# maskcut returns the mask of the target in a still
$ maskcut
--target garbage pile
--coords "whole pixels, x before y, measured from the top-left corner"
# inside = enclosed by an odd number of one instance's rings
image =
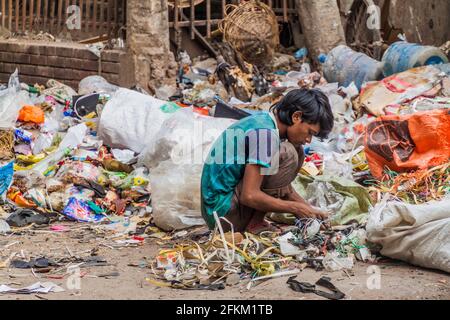
[[[182,96],[170,98],[179,103],[193,103],[189,96],[193,89],[198,97],[209,97],[200,103],[212,116],[238,119],[255,112],[265,112],[288,91],[297,88],[319,88],[329,97],[336,121],[334,130],[327,141],[314,140],[309,146],[305,146],[305,162],[294,185],[299,194],[316,207],[332,212],[330,219],[324,222],[312,219],[300,220],[289,214],[268,214],[269,219],[284,226],[281,234],[264,233],[259,236],[217,232],[197,240],[167,242],[152,265],[153,276],[147,280],[157,285],[177,288],[218,290],[239,280],[248,280],[248,288],[256,281],[272,277],[293,275],[307,266],[319,270],[351,272],[356,260],[375,264],[383,256],[407,261],[417,265],[448,271],[450,253],[444,244],[449,235],[449,212],[442,209],[450,193],[448,134],[449,130],[449,61],[435,48],[396,42],[389,50],[416,50],[420,58],[410,56],[408,62],[420,67],[405,69],[405,61],[391,61],[395,56],[387,53],[381,63],[343,46],[338,47],[327,56],[321,56],[324,72],[312,72],[307,50],[303,48],[289,55],[277,53],[268,69],[262,72],[247,64],[244,69],[219,60],[214,77],[213,68],[203,74],[198,63],[189,62],[183,66],[181,86],[189,86],[189,76],[195,74],[191,89],[184,89]],[[421,232],[419,228],[423,228],[441,239],[433,242],[438,249],[433,257],[425,254],[427,246],[420,243]],[[212,85],[216,86],[222,83],[229,97],[213,95]],[[418,217],[419,213],[426,214],[423,205],[436,208],[434,218]],[[441,64],[422,65],[410,60],[433,61],[432,55],[439,56]],[[418,236],[401,238],[403,224],[409,224],[409,232]],[[396,250],[388,239],[395,234],[396,244],[406,250]],[[386,69],[387,60],[396,68],[394,73]],[[404,216],[405,212],[414,217],[412,222]],[[392,221],[389,217],[394,214],[400,215]],[[261,83],[264,90],[257,90]],[[327,224],[332,227],[321,230]]]
[[[67,220],[90,225],[97,229],[118,234],[116,245],[141,244],[147,239],[156,239],[162,247],[153,262],[148,265],[153,274],[147,280],[156,285],[184,289],[219,290],[246,280],[249,287],[257,281],[273,277],[293,275],[308,267],[318,270],[351,272],[356,260],[375,264],[382,255],[449,272],[448,263],[450,252],[442,243],[449,238],[450,149],[449,145],[450,119],[450,64],[426,65],[392,74],[384,73],[382,62],[369,61],[347,48],[339,46],[336,51],[320,58],[325,72],[312,71],[310,58],[305,48],[287,53],[276,53],[264,71],[248,63],[234,64],[224,58],[193,61],[185,52],[181,56],[178,88],[163,87],[156,90],[156,97],[110,84],[100,77],[89,77],[80,82],[79,92],[51,79],[45,86],[21,84],[17,71],[0,91],[0,233],[17,232],[31,226]],[[268,214],[269,218],[282,227],[282,233],[245,234],[206,230],[200,211],[200,181],[203,163],[213,142],[234,121],[256,112],[265,112],[286,93],[295,88],[319,88],[329,97],[336,121],[329,139],[322,141],[315,139],[305,147],[305,163],[293,185],[300,195],[314,206],[332,213],[328,220],[298,219],[289,214]],[[355,61],[366,61],[363,68]],[[410,236],[404,236],[406,224]]]
[[[85,95],[79,95],[75,90],[52,79],[44,86],[21,84],[17,71],[11,77],[7,88],[0,92],[0,111],[2,115],[0,124],[1,150],[0,159],[1,184],[0,193],[2,199],[1,222],[2,228],[0,232],[19,231],[32,225],[40,225],[63,220],[111,225],[120,229],[122,225],[129,226],[133,217],[149,217],[151,212],[149,178],[147,168],[132,168],[135,155],[134,151],[110,148],[104,145],[97,135],[100,115],[104,107],[111,98],[111,93],[118,88],[111,85],[101,85],[107,81],[96,76],[86,79],[80,83],[80,91]]]

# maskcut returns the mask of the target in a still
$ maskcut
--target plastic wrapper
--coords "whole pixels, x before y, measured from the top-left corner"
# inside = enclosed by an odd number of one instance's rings
[[[84,178],[84,179],[96,182],[99,178],[101,173],[99,168],[87,162],[82,162],[76,161],[74,162],[67,162],[61,166],[56,175],[55,178],[70,182],[75,178]]]
[[[87,203],[81,200],[74,198],[70,198],[68,204],[64,209],[63,214],[67,217],[75,220],[81,222],[101,222],[106,216],[93,214],[92,211]]]
[[[63,104],[67,101],[71,100],[73,96],[77,96],[77,92],[70,87],[64,84],[53,79],[51,79],[47,81],[47,89],[43,90],[40,95],[51,96],[57,101]]]
[[[100,93],[111,94],[117,91],[119,88],[118,86],[111,84],[104,78],[95,74],[94,76],[89,76],[81,80],[79,84],[79,88],[78,93],[81,95],[85,95],[95,93]]]
[[[330,272],[337,271],[344,269],[346,269],[350,270],[353,268],[354,264],[353,257],[340,257],[338,253],[336,252],[330,252],[325,256],[322,262],[326,270]]]
[[[150,171],[150,184],[152,188],[152,195],[153,217],[156,225],[165,230],[181,229],[196,225],[201,225],[205,223],[201,215],[200,192],[201,176],[204,162],[213,143],[223,131],[235,122],[229,119],[215,118],[198,115],[189,109],[183,109],[164,122],[161,129],[151,141],[147,148],[143,151],[139,159],[139,163],[144,164]]]
[[[333,153],[325,153],[323,157],[324,157],[324,175],[336,177],[341,177],[349,180],[353,180],[353,165],[346,159],[346,155],[332,152]]]
[[[34,155],[40,154],[42,152],[46,149],[52,146],[53,138],[54,140],[54,135],[51,133],[41,133],[37,139],[33,142],[32,146],[32,150]]]

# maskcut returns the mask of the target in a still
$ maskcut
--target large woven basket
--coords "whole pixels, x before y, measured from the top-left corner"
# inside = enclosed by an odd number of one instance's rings
[[[219,25],[219,29],[223,32],[224,38],[235,50],[241,54],[245,61],[260,66],[271,61],[276,49],[279,44],[279,37],[278,24],[276,16],[270,7],[260,1],[252,0],[238,5],[227,5],[225,17]]]
[[[186,8],[191,6],[191,0],[179,0],[178,3],[178,8]],[[175,0],[169,0],[168,5],[172,7],[176,6],[175,5]],[[195,6],[205,1],[203,0],[194,0],[194,6]]]

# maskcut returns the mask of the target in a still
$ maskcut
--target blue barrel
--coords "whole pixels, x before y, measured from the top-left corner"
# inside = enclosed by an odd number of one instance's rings
[[[394,74],[406,71],[410,69],[422,66],[444,64],[449,62],[445,54],[438,48],[431,46],[424,46],[419,44],[409,43],[402,40],[391,45],[385,53],[382,60],[384,63],[384,67],[383,72],[386,77],[390,76]]]
[[[323,64],[323,70],[326,80],[331,83],[338,82],[339,86],[348,87],[353,81],[359,90],[365,82],[382,80],[383,76],[383,66],[381,62],[377,61],[362,53],[357,52],[344,45],[341,45],[331,50],[326,57],[322,57],[321,61],[325,60]]]

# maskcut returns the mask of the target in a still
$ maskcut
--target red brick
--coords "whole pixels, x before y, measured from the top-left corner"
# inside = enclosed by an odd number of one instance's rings
[[[6,51],[8,47],[8,43],[5,41],[0,41],[0,51]]]
[[[48,80],[47,78],[35,76],[26,75],[22,77],[21,78],[21,82],[24,82],[31,85],[37,84],[41,85],[45,85]]]
[[[37,66],[37,68],[36,75],[42,77],[49,78],[53,78],[54,76],[54,68],[50,67],[42,66]]]
[[[2,52],[0,55],[0,62],[5,63],[9,63],[14,62],[14,57],[13,53],[7,52]]]
[[[45,55],[30,55],[30,64],[41,66],[43,66],[47,65],[47,56]]]
[[[16,67],[14,64],[10,63],[5,63],[1,65],[2,72],[9,73],[11,74],[12,73],[15,71]]]
[[[120,69],[120,65],[118,63],[110,62],[102,62],[102,70],[100,71],[108,73],[119,74]]]
[[[70,74],[71,70],[70,69],[60,68],[54,68],[54,78],[57,79],[67,79],[69,77],[70,79]]]
[[[67,64],[67,58],[58,56],[47,56],[47,64],[45,65],[49,66],[65,68]]]
[[[0,83],[7,83],[9,80],[10,75],[11,74],[7,73],[0,72]]]
[[[29,75],[33,76],[37,75],[37,66],[27,65],[17,65],[19,70],[19,77],[22,73],[22,75]]]
[[[109,82],[113,84],[119,85],[119,75],[115,74],[105,73],[100,74]]]
[[[99,59],[96,55],[87,49],[77,49],[73,51],[75,52],[74,53],[73,57],[79,59],[84,59],[96,61]]]
[[[74,57],[74,51],[75,49],[71,47],[57,47],[56,50],[56,56],[61,57],[75,58]]]
[[[120,57],[123,53],[123,51],[117,50],[106,50],[101,53],[101,55],[102,61],[111,62],[118,62],[120,61]]]
[[[13,55],[14,57],[14,61],[15,63],[26,64],[30,64],[30,56],[29,54],[21,53],[14,53]]]
[[[41,46],[33,45],[28,45],[26,51],[26,53],[31,54],[37,54],[35,55],[45,54],[45,47]]]
[[[74,76],[67,80],[77,80],[79,81],[85,78],[86,77],[90,76],[95,75],[98,73],[94,71],[88,71],[76,70],[72,70],[71,74]]]
[[[57,47],[53,46],[47,46],[45,49],[45,55],[50,56],[57,56],[58,54],[58,52]]]
[[[79,69],[77,70],[94,71],[98,71],[99,64],[98,61],[89,60],[83,59],[73,59],[73,60],[75,63],[74,68]]]

